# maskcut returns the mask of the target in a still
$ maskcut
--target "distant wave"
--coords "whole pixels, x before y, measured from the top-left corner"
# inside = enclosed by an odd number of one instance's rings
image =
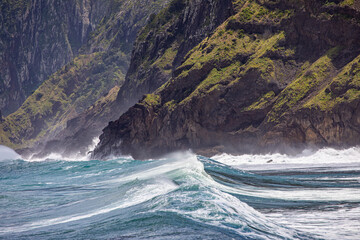
[[[305,149],[302,153],[294,155],[281,154],[277,153],[273,154],[247,154],[236,156],[228,154],[223,154],[212,157],[212,159],[231,166],[240,166],[245,169],[260,169],[265,167],[266,169],[277,168],[291,168],[297,166],[302,167],[320,165],[318,166],[335,165],[341,165],[355,163],[360,163],[360,147],[353,147],[346,149],[341,149],[325,148],[316,150],[312,149]]]
[[[90,154],[73,154],[69,156],[64,156],[63,154],[57,153],[51,153],[46,156],[40,158],[32,156],[24,160],[32,162],[37,162],[53,160],[58,161],[56,160],[67,161],[76,161],[74,162],[81,161],[89,161],[90,159]],[[96,146],[99,142],[100,141],[98,137],[97,137],[93,139],[91,144],[88,147],[86,152],[89,153],[94,150]]]
[[[0,161],[3,161],[17,159],[21,159],[21,156],[19,155],[13,150],[12,149],[2,145],[0,145]]]
[[[209,158],[198,156],[190,152],[181,152],[168,155],[159,160],[137,161],[130,157],[120,157],[107,161],[76,159],[66,159],[53,155],[53,159],[48,158],[36,161],[13,160],[0,162],[0,238],[11,239],[218,239],[357,239],[360,223],[360,161],[358,148],[340,150],[328,149],[308,151],[296,156],[276,154],[268,155],[251,155],[233,156],[225,154]]]

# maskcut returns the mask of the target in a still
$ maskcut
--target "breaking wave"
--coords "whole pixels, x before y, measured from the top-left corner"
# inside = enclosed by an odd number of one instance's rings
[[[360,225],[360,151],[357,147],[344,150],[324,149],[317,151],[307,151],[297,156],[290,156],[278,154],[233,156],[224,154],[210,158],[195,155],[189,152],[172,154],[160,160],[146,161],[138,161],[128,157],[122,157],[107,161],[64,159],[60,156],[53,155],[42,160],[30,161],[20,160],[18,155],[7,155],[7,161],[0,161],[0,238],[9,239],[200,239],[356,239]],[[9,149],[0,148],[1,154]]]

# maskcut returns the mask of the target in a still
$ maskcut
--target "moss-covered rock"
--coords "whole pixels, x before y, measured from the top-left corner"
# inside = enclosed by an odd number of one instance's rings
[[[33,92],[16,112],[6,117],[1,125],[2,139],[0,143],[16,149],[34,147],[41,149],[44,143],[55,138],[59,140],[64,136],[69,137],[63,131],[67,132],[68,121],[85,113],[94,104],[104,96],[114,87],[119,87],[123,84],[130,60],[133,45],[138,31],[145,25],[151,14],[159,11],[167,4],[167,0],[151,0],[136,2],[128,0],[111,0],[100,3],[96,1],[92,4],[102,4],[103,16],[95,30],[89,34],[89,40],[83,45],[78,46],[79,55],[70,62],[48,78],[40,87]],[[90,140],[100,134],[101,130],[112,118],[107,112],[112,110],[104,110],[93,113],[99,117],[98,123],[93,123],[96,127],[84,123],[81,129],[85,130],[86,126],[90,128],[88,136]],[[85,146],[88,141],[81,141]],[[96,122],[96,116],[91,120]],[[75,128],[72,132],[76,135]],[[114,96],[114,90],[110,96]]]
[[[231,0],[219,1],[220,0],[202,1],[174,0],[170,2],[169,6],[156,15],[152,15],[148,24],[139,34],[134,46],[134,50],[129,68],[124,85],[119,91],[118,101],[124,111],[138,101],[144,94],[151,93],[162,85],[171,78],[176,68],[182,64],[186,55],[189,51],[206,37],[219,25],[231,15],[233,9]]]
[[[100,21],[109,11],[109,5],[112,0],[96,1],[77,1],[69,0],[59,1],[53,0],[37,1],[5,0],[0,2],[0,82],[0,106],[5,116],[17,110],[26,99],[29,96],[40,86],[43,81],[77,56],[82,45],[87,42],[90,32],[93,31]]]
[[[192,149],[201,154],[213,154],[217,152],[240,152],[278,150],[283,146],[291,146],[300,147],[308,144],[323,145],[359,144],[359,101],[357,77],[357,64],[360,51],[360,36],[359,11],[347,1],[335,1],[330,5],[328,1],[316,0],[290,1],[286,0],[274,1],[266,0],[262,1],[240,0],[231,2],[234,13],[213,32],[187,53],[180,65],[174,70],[171,78],[151,95],[149,95],[108,126],[101,137],[101,141],[94,153],[94,157],[104,157],[110,154],[131,154],[137,158],[147,158],[157,156],[172,151]],[[166,52],[172,46],[164,44],[158,51]],[[147,64],[138,60],[136,69],[142,69]],[[139,54],[139,60],[144,55]]]

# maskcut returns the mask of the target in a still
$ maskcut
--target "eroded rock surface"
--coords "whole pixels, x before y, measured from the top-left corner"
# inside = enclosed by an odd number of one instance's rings
[[[131,108],[116,121],[110,123],[104,130],[93,156],[95,158],[104,158],[112,154],[130,154],[137,158],[151,158],[173,151],[191,149],[200,154],[210,155],[221,152],[237,153],[254,151],[258,152],[282,150],[307,146],[346,146],[360,144],[359,125],[360,74],[359,69],[360,40],[359,7],[355,4],[349,4],[345,1],[285,1],[268,1],[233,1],[232,8],[235,12],[209,36],[187,53],[184,59],[168,78],[167,82],[153,93],[146,96]],[[171,45],[163,44],[160,51],[171,49]],[[136,62],[138,69],[145,63]]]

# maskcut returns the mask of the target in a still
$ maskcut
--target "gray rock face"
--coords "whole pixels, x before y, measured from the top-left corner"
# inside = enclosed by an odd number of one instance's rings
[[[211,155],[222,152],[238,153],[298,150],[306,146],[311,147],[334,146],[352,146],[360,143],[359,101],[360,97],[360,45],[358,40],[360,36],[359,9],[334,4],[330,6],[319,0],[291,1],[281,0],[260,2],[246,1],[238,2],[238,11],[221,25],[210,37],[206,38],[187,55],[184,62],[173,72],[172,77],[168,82],[133,106],[116,121],[110,123],[104,130],[93,156],[95,158],[105,158],[110,155],[129,154],[138,159],[154,158],[170,152],[191,149],[200,154]],[[262,14],[255,14],[261,6]]]
[[[52,151],[61,152],[63,155],[86,151],[93,138],[99,136],[108,122],[116,119],[145,94],[154,91],[170,78],[173,70],[180,65],[185,55],[205,37],[209,34],[231,14],[232,10],[231,1],[193,1],[187,6],[180,1],[176,1],[168,8],[173,8],[170,16],[163,22],[165,30],[157,31],[148,27],[138,33],[146,38],[139,37],[133,47],[136,35],[145,22],[144,21],[150,14],[158,13],[169,1],[157,1],[157,5],[153,0],[142,1],[143,6],[138,4],[130,8],[130,2],[124,6],[115,19],[108,25],[107,32],[91,39],[85,48],[91,51],[98,49],[105,50],[111,53],[118,48],[127,54],[129,49],[133,49],[130,68],[123,85],[115,101],[100,107],[95,105],[77,117],[67,123],[67,127],[46,144],[39,156],[47,154]],[[176,45],[176,54],[165,67],[153,64],[165,55],[164,46]],[[115,40],[108,46],[103,45],[103,37],[111,39],[116,36]],[[142,64],[146,61],[150,62],[146,68]],[[145,10],[145,5],[151,8]],[[182,41],[186,38],[190,41]],[[165,14],[162,11],[159,15]]]
[[[0,107],[5,115],[15,111],[23,102],[44,80],[71,60],[78,54],[80,48],[87,40],[90,32],[94,30],[96,26],[106,13],[109,6],[110,1],[99,1],[83,0],[79,1],[67,0],[62,1],[54,0],[30,0],[23,3],[8,1],[2,1],[0,15],[1,38],[0,39]]]
[[[16,150],[24,155],[33,154],[43,156],[53,152],[70,155],[86,152],[94,137],[98,137],[109,121],[117,119],[120,115],[118,104],[114,104],[119,88],[123,83],[130,61],[132,50],[137,34],[147,22],[151,14],[157,13],[168,4],[168,0],[145,0],[139,1],[126,0],[122,1],[111,1],[109,9],[94,31],[90,35],[87,41],[79,51],[80,56],[75,58],[75,62],[81,57],[88,57],[92,59],[90,63],[78,67],[73,75],[73,67],[77,65],[72,62],[46,80],[38,89],[44,97],[42,103],[38,102],[42,97],[35,93],[27,99],[32,99],[31,104],[27,101],[13,114],[7,118],[10,126],[19,125],[20,120],[23,116],[23,112],[27,113],[25,117],[30,120],[31,126],[39,126],[31,132],[28,127],[20,130],[10,127],[10,135],[19,135],[18,139],[11,138],[13,143],[17,141],[22,146]],[[49,114],[44,114],[36,116],[28,109],[28,105],[40,104],[39,107],[43,106],[45,97],[51,102],[57,101],[56,97],[46,90],[58,85],[60,92],[66,85],[66,96],[73,96]],[[39,124],[37,119],[45,119],[49,124]],[[103,96],[112,88],[109,96]],[[42,131],[47,131],[41,136],[37,135]],[[56,81],[51,79],[56,76]],[[57,128],[51,128],[54,124]]]
[[[173,1],[173,5],[159,14],[141,33],[135,44],[129,69],[123,86],[120,90],[117,100],[121,106],[122,112],[126,111],[129,107],[136,103],[143,95],[154,91],[171,78],[176,68],[180,66],[186,54],[206,37],[209,36],[214,29],[226,20],[233,12],[232,0],[213,0],[205,1],[201,0],[187,1],[180,0]],[[173,45],[175,54],[165,66],[160,66],[154,63],[158,60],[164,57],[166,49]]]
[[[129,69],[124,84],[120,90],[117,99],[118,105],[112,105],[118,108],[116,111],[122,113],[139,100],[143,95],[154,91],[176,74],[176,70],[182,63],[187,53],[204,39],[208,36],[234,12],[232,1],[228,0],[223,1],[215,0],[206,1],[200,0],[189,1],[185,3],[185,1],[180,0],[178,1],[173,1],[174,6],[170,6],[153,19],[143,31],[139,33],[139,36],[135,44]],[[155,63],[163,58],[166,53],[167,48],[175,46],[175,54],[165,66],[160,66]],[[97,151],[98,153],[104,150],[103,154],[93,156],[100,157],[114,153],[110,144],[103,149]],[[102,145],[105,145],[106,140],[103,139]],[[113,125],[112,121],[109,126]],[[166,15],[170,13],[170,17]],[[165,17],[166,21],[162,21]]]

